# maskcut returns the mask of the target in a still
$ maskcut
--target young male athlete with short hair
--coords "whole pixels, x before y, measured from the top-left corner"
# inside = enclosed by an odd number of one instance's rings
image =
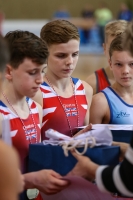
[[[109,66],[105,68],[101,68],[95,71],[93,74],[89,75],[86,81],[86,82],[92,86],[93,90],[93,94],[95,94],[99,92],[105,88],[112,85],[115,81],[112,71],[111,71]],[[105,29],[105,43],[103,44],[104,52],[105,55],[107,59],[107,62],[109,59],[109,48],[111,43],[113,39],[125,31],[127,27],[128,23],[127,21],[123,20],[115,20],[106,24]]]
[[[31,173],[27,173],[29,148],[29,144],[36,143],[40,142],[41,138],[40,130],[41,126],[42,116],[42,110],[41,106],[34,102],[31,98],[35,95],[39,88],[41,83],[42,83],[45,64],[48,55],[48,51],[45,42],[34,34],[27,31],[22,31],[18,30],[6,34],[5,38],[8,42],[11,54],[11,57],[7,65],[5,74],[5,78],[2,90],[0,97],[0,121],[7,118],[10,122],[11,131],[10,133],[12,140],[13,145],[18,151],[21,163],[21,170],[24,174],[25,186],[26,189],[31,188],[36,188],[44,193],[51,194],[61,190],[65,186],[67,185],[67,181],[59,179],[62,177],[59,174],[51,170],[43,170]],[[26,200],[25,192],[20,198]],[[2,132],[0,128],[0,133]]]

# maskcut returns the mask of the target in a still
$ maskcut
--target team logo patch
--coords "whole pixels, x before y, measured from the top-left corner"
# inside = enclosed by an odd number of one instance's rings
[[[123,111],[121,111],[116,114],[116,118],[120,118],[129,117],[131,115]]]
[[[77,116],[77,109],[75,104],[63,104],[64,109],[67,116],[68,117],[73,116]]]

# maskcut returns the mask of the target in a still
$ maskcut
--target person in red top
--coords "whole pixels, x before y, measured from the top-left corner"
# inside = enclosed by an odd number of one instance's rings
[[[107,87],[111,85],[115,82],[113,74],[111,71],[109,65],[108,67],[99,69],[97,70],[92,74],[87,77],[86,82],[92,86],[93,90],[93,94],[95,94],[99,92]],[[127,21],[123,20],[114,20],[116,21],[112,21],[106,24],[105,29],[105,43],[103,45],[105,55],[107,59],[108,61],[109,59],[109,48],[111,43],[114,38],[125,31],[127,27],[128,23]]]
[[[8,142],[2,140],[4,138],[0,139],[0,160],[1,158],[0,167],[0,199],[5,200],[16,200],[18,199],[18,195],[23,189],[24,183],[22,175],[20,175],[19,168],[19,162],[18,155],[15,149],[8,144]],[[7,62],[9,61],[9,51],[8,46],[6,42],[2,36],[0,34],[0,91],[1,89],[5,70]],[[2,123],[0,123],[0,127],[2,127],[3,129]]]
[[[73,84],[75,87],[75,97],[73,96],[69,98],[64,98],[60,97],[61,100],[64,107],[64,109],[63,110],[62,107],[57,95],[55,95],[54,91],[52,91],[49,85],[45,82],[42,84],[40,88],[43,96],[43,110],[44,116],[43,114],[42,134],[42,139],[45,139],[45,134],[43,134],[45,131],[51,127],[56,130],[66,135],[71,137],[77,132],[77,128],[75,127],[82,126],[83,126],[86,113],[88,107],[85,92],[85,90],[82,83],[79,79],[72,78]],[[69,127],[68,124],[67,120],[63,118],[64,114],[64,110],[65,110],[66,114],[70,121]],[[78,105],[78,111],[76,106],[75,105],[75,99],[76,97],[76,102]],[[70,129],[70,125],[71,127],[71,132]],[[77,119],[78,116],[78,121]]]
[[[36,103],[32,100],[28,98],[27,97],[27,102],[30,110],[30,114],[26,119],[22,119],[23,121],[21,121],[17,114],[18,113],[15,113],[11,112],[11,108],[13,108],[6,105],[9,103],[7,98],[4,92],[2,90],[2,95],[0,102],[0,112],[4,120],[9,119],[10,121],[10,125],[11,129],[10,134],[12,138],[12,143],[13,145],[17,150],[19,154],[21,162],[21,169],[22,173],[26,173],[28,168],[28,156],[29,142],[32,143],[38,143],[40,140],[40,127],[39,114],[39,110]],[[26,130],[24,135],[24,127],[22,126],[22,122],[23,122]]]
[[[47,70],[44,77],[43,82],[39,90],[33,99],[42,105],[43,111],[42,138],[45,139],[45,131],[50,128],[52,128],[62,133],[71,137],[77,132],[76,128],[85,125],[89,125],[89,108],[91,103],[92,95],[92,89],[87,83],[76,78],[70,77],[75,69],[78,60],[79,54],[79,44],[80,40],[78,30],[73,24],[66,20],[55,20],[48,23],[42,27],[40,35],[43,40],[47,42],[49,53],[47,63]]]
[[[111,85],[111,83],[110,83],[107,75],[105,70],[107,69],[102,68],[100,69],[95,71],[96,81],[96,89],[97,93],[104,89],[105,88]]]
[[[24,177],[25,185],[25,189],[29,189],[36,188],[41,191],[47,194],[52,194],[58,192],[68,184],[68,182],[60,179],[63,178],[57,173],[51,170],[43,170],[31,173],[27,173],[27,162],[29,150],[29,144],[36,143],[41,140],[40,130],[42,118],[42,111],[41,106],[34,102],[31,98],[35,95],[39,88],[42,81],[43,74],[46,60],[48,55],[48,50],[44,41],[32,33],[25,31],[14,31],[6,34],[5,38],[8,42],[11,54],[11,57],[7,65],[5,74],[5,78],[0,96],[1,101],[0,104],[0,121],[7,119],[9,120],[11,129],[10,133],[12,140],[13,145],[18,151],[21,163],[21,169]],[[20,199],[24,200],[28,199],[25,192],[21,195]],[[37,196],[36,189],[34,198]],[[0,134],[3,132],[0,128]],[[30,192],[28,191],[28,197]]]

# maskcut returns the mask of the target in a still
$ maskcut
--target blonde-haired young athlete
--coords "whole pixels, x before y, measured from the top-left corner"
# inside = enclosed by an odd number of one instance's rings
[[[115,80],[114,81],[114,77],[112,71],[111,72],[109,65],[108,67],[99,69],[97,70],[92,74],[87,77],[86,82],[92,86],[93,90],[93,94],[95,94],[99,92],[105,88],[113,84]],[[105,41],[103,45],[104,51],[104,53],[107,59],[107,62],[109,59],[109,48],[111,43],[113,39],[122,33],[125,32],[126,28],[127,28],[128,22],[124,20],[114,20],[116,21],[112,21],[106,24],[105,29]]]

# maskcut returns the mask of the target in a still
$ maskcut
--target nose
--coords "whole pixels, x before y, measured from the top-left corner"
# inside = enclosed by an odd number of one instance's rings
[[[122,73],[126,75],[127,74],[129,73],[130,67],[128,65],[124,65],[123,68],[123,69]]]
[[[44,81],[43,80],[44,73],[39,73],[39,74],[36,79],[36,83],[38,84],[40,84]]]
[[[66,61],[66,65],[70,65],[73,64],[73,57],[71,55],[67,57]]]

